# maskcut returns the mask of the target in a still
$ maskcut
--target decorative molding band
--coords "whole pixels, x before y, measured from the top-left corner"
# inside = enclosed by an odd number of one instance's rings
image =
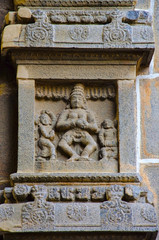
[[[71,90],[69,87],[54,86],[44,85],[37,84],[36,90],[35,94],[36,98],[41,98],[57,100],[68,100],[70,96]],[[111,99],[115,97],[115,90],[114,86],[110,85],[111,86],[103,87],[86,87],[85,89],[85,93],[86,99],[98,100],[99,99],[103,100],[106,99]]]
[[[60,51],[56,52],[55,50],[51,51],[43,51],[37,50],[39,51],[33,50],[35,51],[27,50],[21,50],[19,49],[18,51],[13,49],[12,51],[11,49],[11,55],[12,53],[14,59],[22,61],[23,60],[52,60],[59,61],[63,60],[68,61],[66,60],[81,61],[101,61],[120,60],[126,60],[137,61],[142,57],[142,53],[136,52],[119,52],[121,53],[110,51],[112,52],[105,51],[99,52],[93,51],[87,52],[79,51],[81,52],[75,51],[70,51],[72,52],[64,51]]]
[[[10,175],[11,183],[21,183],[28,182],[26,183],[45,182],[94,182],[92,183],[99,182],[106,183],[121,182],[128,183],[132,182],[139,183],[141,182],[141,177],[139,174],[135,173],[119,173],[115,174],[103,173],[15,173]]]
[[[68,201],[81,202],[79,201],[88,202],[86,201],[93,202],[100,202],[108,200],[110,191],[118,197],[122,194],[127,202],[132,201],[139,200],[142,196],[143,200],[143,204],[145,202],[149,203],[150,205],[154,205],[154,201],[153,194],[146,188],[129,184],[124,186],[116,185],[111,185],[106,186],[106,185],[101,186],[97,185],[89,186],[80,186],[82,185],[74,186],[70,185],[64,186],[54,185],[50,185],[48,186],[44,184],[45,185],[36,185],[41,187],[41,190],[45,188],[47,199],[51,202]],[[34,183],[32,185],[26,184],[16,184],[14,187],[10,188],[10,193],[6,187],[3,192],[4,198],[3,200],[12,203],[10,202],[14,202],[26,202],[26,200],[30,199],[35,186]]]
[[[136,0],[92,0],[94,1],[88,0],[50,0],[27,0],[23,1],[19,0],[14,0],[14,4],[16,7],[21,6],[40,7],[65,7],[70,6],[74,7],[89,6],[91,7],[96,6],[125,6],[129,7],[131,6],[135,6],[136,2]]]

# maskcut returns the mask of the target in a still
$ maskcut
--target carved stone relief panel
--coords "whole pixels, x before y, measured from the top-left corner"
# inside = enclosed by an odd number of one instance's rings
[[[36,114],[35,119],[35,171],[49,172],[63,170],[72,172],[75,171],[84,171],[98,170],[102,172],[118,172],[118,151],[117,126],[115,100],[116,91],[114,85],[103,86],[94,86],[84,85],[80,83],[63,86],[48,84],[48,85],[37,83],[36,88],[36,101],[35,110]]]

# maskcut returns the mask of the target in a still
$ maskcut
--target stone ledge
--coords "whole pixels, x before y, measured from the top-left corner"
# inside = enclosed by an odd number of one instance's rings
[[[89,7],[97,6],[101,7],[102,6],[118,6],[125,7],[135,6],[136,2],[136,0],[103,0],[97,1],[98,0],[90,1],[92,0],[87,1],[83,0],[74,1],[76,0],[71,1],[63,0],[58,1],[54,0],[33,0],[35,1],[29,0],[14,0],[14,3],[15,7],[22,6],[39,7],[69,7],[69,6],[73,7],[91,6]]]
[[[88,232],[84,233],[80,232],[80,234],[78,233],[53,233],[55,234],[47,233],[35,233],[15,234],[6,234],[4,239],[7,240],[26,240],[30,239],[41,240],[45,239],[46,240],[69,240],[67,239],[74,240],[74,239],[81,240],[85,239],[88,240],[132,240],[141,240],[145,239],[150,240],[154,240],[156,237],[156,233],[142,233],[138,232],[134,233],[133,232],[125,233],[111,233],[113,232],[106,233],[102,233],[96,232],[98,233],[92,233]]]
[[[124,173],[111,174],[105,173],[95,173],[91,172],[93,173],[17,173],[11,174],[10,178],[12,184],[17,183],[21,183],[28,182],[26,183],[47,182],[91,182],[93,183],[98,182],[102,183],[105,182],[111,182],[109,183],[117,182],[121,182],[125,183],[128,182],[139,183],[141,182],[141,178],[139,174],[133,173],[128,173],[130,174]]]

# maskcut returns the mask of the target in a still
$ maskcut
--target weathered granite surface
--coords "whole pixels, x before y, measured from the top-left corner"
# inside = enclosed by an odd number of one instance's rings
[[[153,79],[146,79],[140,80],[141,101],[141,133],[142,139],[141,154],[141,158],[158,158],[159,156],[159,142],[158,138],[159,132],[158,126],[156,123],[157,118],[158,120],[159,110],[158,102],[159,100],[159,78],[155,78]]]
[[[120,162],[120,172],[136,172],[136,103],[135,88],[135,84],[134,80],[128,81],[129,80],[126,80],[122,81],[118,81],[118,106],[119,128],[120,133],[119,138],[119,142]]]
[[[158,55],[159,51],[158,47],[159,39],[159,33],[158,22],[159,18],[158,14],[159,8],[159,1],[157,0],[155,0],[154,9],[154,35],[155,39],[156,47],[154,58],[154,72],[157,73],[159,72],[159,60]]]
[[[148,10],[150,6],[150,1],[148,0],[138,0],[136,6],[137,9],[143,9]]]
[[[145,183],[151,191],[153,193],[155,206],[156,207],[158,219],[159,219],[159,187],[158,185],[159,177],[158,173],[159,169],[159,164],[149,163],[151,164],[141,164],[141,169],[140,171],[143,179],[143,183]],[[157,240],[159,239],[159,235],[158,233]]]

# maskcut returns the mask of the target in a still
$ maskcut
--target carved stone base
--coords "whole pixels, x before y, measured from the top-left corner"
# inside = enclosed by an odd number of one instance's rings
[[[104,233],[114,232],[114,236],[118,237],[123,235],[115,235],[121,232],[123,233],[132,232],[142,232],[141,236],[145,233],[153,233],[155,237],[157,229],[157,218],[153,204],[153,198],[151,193],[147,189],[132,185],[127,185],[123,186],[119,185],[103,186],[76,186],[38,185],[28,185],[18,184],[11,188],[5,188],[4,193],[5,203],[0,205],[0,228],[3,232],[24,233],[30,232],[31,233],[38,232],[47,233],[52,232],[52,238],[58,232],[93,232]],[[128,239],[134,239],[130,234]],[[91,235],[87,234],[88,240]],[[107,234],[105,239],[109,239]],[[146,238],[151,240],[154,238]],[[58,235],[60,240],[61,235]]]

